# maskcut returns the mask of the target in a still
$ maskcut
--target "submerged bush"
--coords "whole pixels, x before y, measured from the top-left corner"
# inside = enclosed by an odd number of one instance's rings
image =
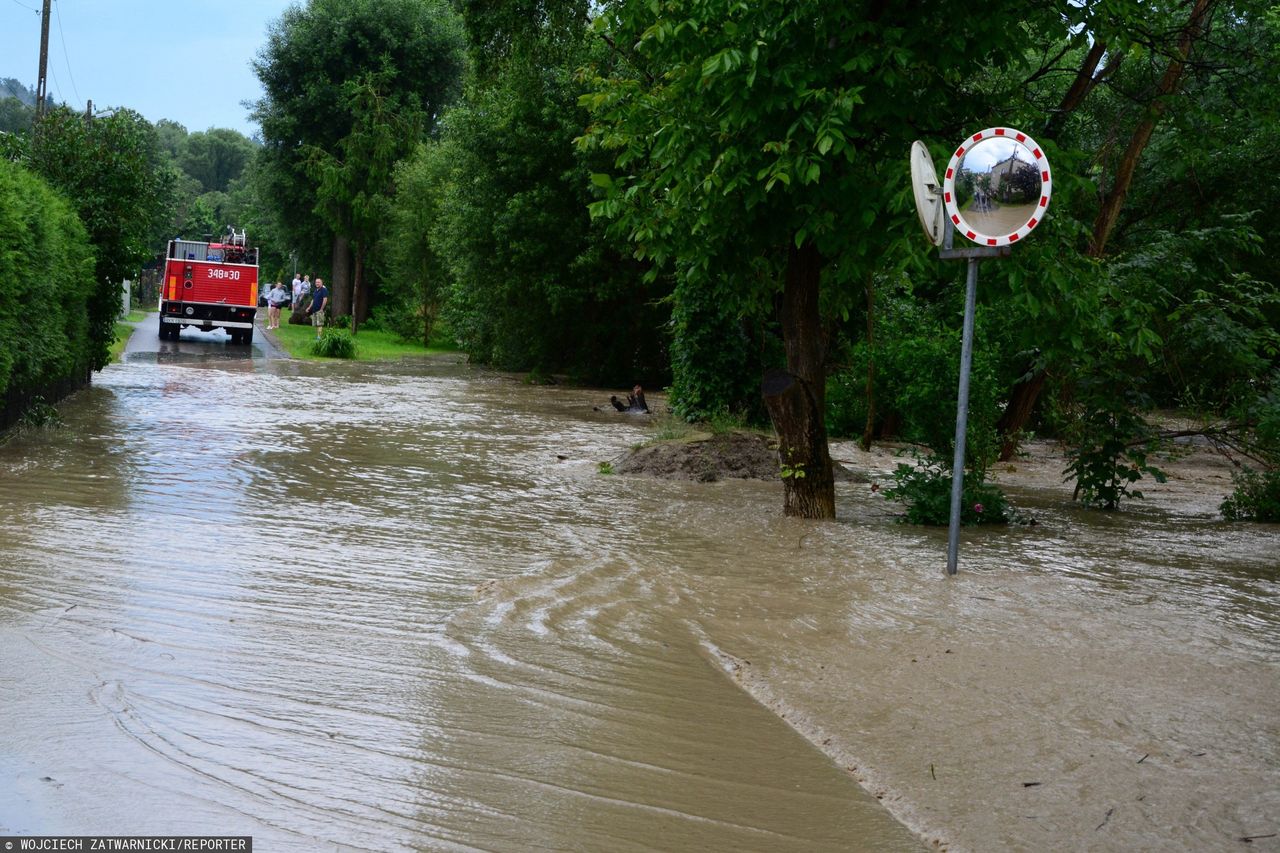
[[[1220,509],[1224,517],[1229,521],[1239,521],[1250,520],[1261,522],[1280,522],[1280,470],[1260,472],[1247,468],[1233,476],[1234,492],[1221,503]]]
[[[915,465],[899,464],[894,473],[894,485],[882,491],[886,499],[904,504],[907,513],[901,520],[907,523],[934,526],[949,526],[952,479],[950,471],[939,458],[929,458]],[[969,476],[964,479],[961,503],[961,525],[966,526],[981,524],[1003,524],[1009,522],[1013,514],[1005,496],[999,488],[976,477]]]
[[[46,402],[42,396],[36,396],[29,404],[19,419],[19,427],[29,429],[56,428],[62,426],[61,415],[55,407]]]

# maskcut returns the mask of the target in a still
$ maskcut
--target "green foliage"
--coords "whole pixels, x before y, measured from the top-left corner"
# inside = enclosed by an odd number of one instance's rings
[[[63,423],[61,416],[57,409],[45,401],[43,397],[37,395],[26,407],[18,421],[20,428],[29,429],[46,429],[62,427]]]
[[[173,174],[163,165],[153,127],[137,113],[123,108],[108,116],[88,120],[64,107],[47,112],[34,133],[27,163],[74,206],[94,248],[96,287],[88,306],[92,369],[100,369],[107,363],[119,306],[119,284],[125,279],[135,276],[140,264],[154,251],[151,242],[164,223]]]
[[[386,271],[381,283],[384,302],[374,313],[385,326],[407,341],[429,342],[451,285],[447,266],[437,251],[431,232],[441,215],[440,202],[447,189],[451,166],[445,147],[439,143],[419,146],[413,154],[398,164],[393,180],[397,191],[390,204],[388,227],[380,248],[387,260]]]
[[[34,122],[36,93],[15,78],[2,78],[0,82],[0,134],[26,134],[31,128]]]
[[[654,419],[654,428],[653,433],[643,446],[670,441],[680,441],[688,438],[695,433],[695,429],[686,419],[665,415]]]
[[[606,461],[598,463],[598,472],[602,475],[612,475],[615,473],[613,465],[611,462]]]
[[[759,385],[762,368],[760,361],[752,356],[757,352],[744,330],[744,321],[715,298],[711,292],[682,280],[673,299],[671,360],[672,380],[669,398],[673,412],[691,422],[706,421],[724,412],[740,413],[754,421],[761,418]]]
[[[1080,384],[1075,414],[1070,427],[1073,446],[1068,452],[1069,463],[1064,472],[1064,481],[1076,480],[1075,496],[1088,506],[1114,511],[1125,497],[1143,498],[1142,492],[1130,487],[1147,475],[1159,483],[1166,482],[1166,474],[1148,462],[1148,456],[1159,446],[1153,430],[1139,412],[1146,408],[1139,392],[1134,389],[1131,376],[1112,371],[1109,375],[1091,377]]]
[[[411,151],[421,134],[425,116],[412,113],[402,115],[394,111],[395,103],[387,94],[394,75],[385,71],[378,73],[366,72],[344,83],[342,92],[351,114],[350,133],[338,141],[333,152],[318,145],[310,145],[306,169],[309,176],[318,182],[315,208],[334,232],[349,239],[355,251],[357,276],[362,276],[369,254],[388,219],[392,176],[396,163]]]
[[[1234,491],[1221,504],[1220,509],[1225,519],[1231,521],[1280,522],[1280,470],[1260,472],[1247,468],[1233,475]]]
[[[460,91],[464,57],[461,21],[446,0],[315,0],[288,8],[268,33],[266,44],[253,65],[265,91],[252,113],[261,125],[264,142],[256,169],[257,193],[275,212],[277,238],[309,257],[329,258],[335,222],[343,225],[339,233],[368,241],[368,231],[353,236],[348,230],[378,219],[387,160],[400,156],[387,151],[388,138],[376,124],[376,116],[395,116],[395,126],[412,132],[395,142],[401,154],[410,150]],[[341,309],[347,309],[347,282],[332,280],[335,303]],[[377,161],[364,165],[347,159],[369,151],[377,152]],[[354,92],[360,96],[356,104],[349,97]]]
[[[861,435],[866,423],[866,383],[868,359],[875,359],[874,387],[878,430],[890,430],[897,438],[924,446],[940,458],[951,458],[954,447],[962,314],[956,299],[948,297],[931,306],[887,281],[878,296],[880,306],[874,347],[860,341],[848,347],[844,366],[828,375],[828,428],[834,435]],[[966,438],[966,465],[982,476],[999,451],[995,425],[1000,413],[1000,394],[1003,388],[997,368],[1004,352],[987,330],[992,323],[992,313],[985,308],[976,313]]]
[[[965,81],[993,65],[1021,61],[1025,30],[1065,33],[1066,23],[1054,11],[1001,2],[975,16],[939,9],[925,16],[907,5],[887,5],[870,14],[859,4],[832,4],[814,0],[785,4],[746,4],[721,0],[695,5],[625,0],[611,4],[595,20],[596,29],[625,52],[626,61],[590,68],[590,91],[582,99],[594,118],[580,145],[613,153],[613,168],[594,177],[602,197],[592,208],[632,241],[637,254],[660,265],[676,260],[708,275],[701,286],[720,290],[732,309],[763,308],[783,281],[777,273],[789,247],[812,241],[829,263],[825,271],[832,283],[862,281],[866,270],[905,229],[910,220],[895,211],[897,194],[908,184],[902,162],[913,138],[969,121],[985,112],[986,95],[961,87],[940,99],[920,81]],[[826,292],[827,316],[837,313],[847,296],[838,288]]]
[[[787,453],[787,459],[780,464],[779,469],[779,475],[782,480],[791,479],[797,480],[803,479],[807,476],[807,472],[803,463],[796,463],[794,460],[794,451],[790,449]]]
[[[588,214],[590,159],[570,144],[587,118],[576,104],[581,89],[572,72],[578,60],[566,61],[544,69],[527,62],[507,64],[501,77],[486,88],[475,87],[443,119],[440,141],[424,145],[398,172],[403,182],[395,203],[395,229],[385,243],[399,244],[390,250],[406,312],[425,319],[437,306],[465,351],[475,360],[509,369],[566,372],[578,380],[606,384],[664,384],[667,335],[663,285],[643,283],[641,267],[621,253]]]
[[[953,480],[949,466],[938,457],[930,457],[913,465],[899,464],[894,471],[894,485],[881,491],[885,498],[905,505],[906,513],[901,520],[912,525],[948,526],[950,522],[950,505]],[[969,526],[979,524],[1004,524],[1013,519],[1013,513],[1002,490],[978,477],[968,475],[964,478],[961,501],[961,526]]]
[[[705,422],[712,435],[726,435],[745,430],[749,425],[747,419],[743,414],[726,410],[720,410],[711,414]]]
[[[228,191],[232,181],[239,178],[255,153],[255,144],[237,130],[224,128],[212,128],[204,132],[195,132],[186,137],[180,156],[179,163],[184,171],[199,182],[204,193]]]
[[[11,133],[15,134],[28,132],[32,126],[35,112],[33,108],[22,103],[16,98],[0,96],[0,133]]]
[[[343,329],[326,327],[319,338],[311,346],[311,354],[321,357],[345,359],[353,359],[357,357],[357,345],[350,332]]]
[[[100,343],[91,337],[89,307],[94,297],[94,251],[83,226],[70,205],[44,181],[14,163],[0,160],[0,396],[9,391],[34,392],[65,381],[87,377]]]

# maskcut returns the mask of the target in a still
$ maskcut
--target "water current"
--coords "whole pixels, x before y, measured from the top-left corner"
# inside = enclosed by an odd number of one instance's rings
[[[645,419],[594,410],[608,392],[527,385],[449,357],[381,364],[306,363],[279,358],[265,341],[248,353],[188,331],[180,343],[135,347],[62,406],[63,427],[20,434],[0,448],[0,834],[252,834],[257,850],[921,850],[932,841],[958,849],[1038,849],[1040,838],[1075,839],[1057,849],[1120,849],[1172,820],[1165,836],[1200,849],[1278,830],[1277,533],[1149,508],[1105,518],[1068,509],[1032,489],[1017,496],[1042,522],[968,540],[960,579],[939,579],[944,532],[906,529],[864,484],[841,484],[839,522],[820,526],[781,518],[779,485],[754,482],[696,484],[600,475],[597,467],[651,434]],[[1182,828],[1166,814],[1189,808],[1179,761],[1223,799]],[[1164,805],[1132,800],[1129,775],[1172,768],[1144,788]],[[1075,781],[1065,802],[1046,802],[1039,787],[1055,778]],[[1118,834],[1075,835],[1074,815]],[[1010,754],[1025,757],[1026,774],[1005,779]]]

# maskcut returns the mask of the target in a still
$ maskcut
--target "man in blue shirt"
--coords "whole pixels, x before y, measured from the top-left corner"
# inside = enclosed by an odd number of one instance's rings
[[[309,314],[316,332],[316,339],[320,338],[323,330],[325,319],[324,313],[328,306],[329,294],[321,278],[317,278],[312,293],[312,299]]]

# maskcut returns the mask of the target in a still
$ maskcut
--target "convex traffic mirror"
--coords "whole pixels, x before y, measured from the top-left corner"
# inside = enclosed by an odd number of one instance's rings
[[[984,130],[972,136],[956,150],[949,163],[943,182],[943,199],[948,217],[957,231],[973,242],[987,246],[1006,246],[1021,240],[1042,221],[1050,200],[1052,184],[1048,161],[1039,145],[1026,134],[1011,128],[996,127]]]

